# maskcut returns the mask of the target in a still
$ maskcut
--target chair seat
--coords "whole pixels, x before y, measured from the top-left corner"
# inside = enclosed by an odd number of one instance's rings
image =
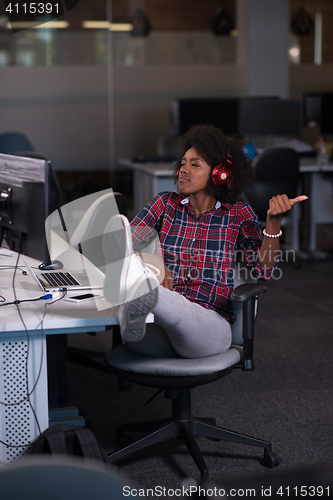
[[[188,377],[212,374],[231,367],[240,362],[242,355],[242,347],[238,346],[231,346],[229,350],[223,353],[209,357],[194,359],[190,359],[167,357],[142,356],[134,353],[124,344],[111,350],[105,358],[110,366],[122,371],[140,374],[164,377]]]

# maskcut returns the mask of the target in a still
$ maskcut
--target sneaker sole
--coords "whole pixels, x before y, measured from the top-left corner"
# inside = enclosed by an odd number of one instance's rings
[[[107,227],[103,239],[103,251],[107,262],[106,269],[106,273],[104,285],[104,296],[108,302],[114,305],[118,305],[124,302],[124,293],[121,292],[124,290],[125,283],[121,283],[121,279],[126,275],[126,268],[129,262],[127,258],[131,255],[132,249],[132,245],[128,220],[122,216],[117,216]]]
[[[141,283],[138,284],[133,294],[133,298],[122,306],[122,319],[120,323],[121,334],[124,341],[129,342],[134,342],[139,341],[144,337],[146,329],[146,318],[158,302],[159,286],[158,280],[154,277],[148,277],[143,279]],[[150,291],[147,294],[147,286]]]

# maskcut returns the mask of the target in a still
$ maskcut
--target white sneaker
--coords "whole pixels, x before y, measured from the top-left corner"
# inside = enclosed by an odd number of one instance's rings
[[[145,323],[147,315],[155,306],[158,300],[159,282],[157,278],[159,270],[153,266],[146,265],[139,255],[133,253],[131,230],[128,220],[125,216],[119,214],[111,218],[106,227],[103,239],[103,250],[107,263],[104,287],[104,297],[114,306],[119,306],[117,313],[121,334],[125,341],[136,341],[141,340],[145,333]]]

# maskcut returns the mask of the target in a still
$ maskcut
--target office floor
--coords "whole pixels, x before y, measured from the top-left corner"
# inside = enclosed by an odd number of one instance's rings
[[[210,479],[219,484],[259,477],[264,482],[276,481],[284,474],[304,473],[322,466],[333,466],[332,426],[333,390],[333,347],[332,324],[333,296],[332,292],[333,260],[314,262],[303,262],[297,266],[292,262],[281,263],[282,279],[269,281],[267,293],[261,297],[257,322],[255,350],[256,370],[251,373],[236,371],[225,378],[206,386],[192,390],[193,412],[196,416],[215,416],[219,425],[271,441],[274,449],[281,457],[281,466],[268,470],[261,465],[262,450],[251,447],[223,442],[216,442],[200,437],[198,441],[210,471]],[[116,378],[108,373],[85,367],[68,361],[67,366],[71,405],[77,405],[102,446],[108,451],[116,449],[115,426],[120,423],[168,417],[170,413],[169,401],[161,394],[147,406],[143,405],[154,390],[133,385],[129,392],[119,391]],[[175,489],[189,478],[199,479],[198,471],[184,444],[179,440],[170,440],[137,453],[117,463],[124,475],[131,481],[142,487],[162,486]],[[112,343],[110,337],[95,338],[82,333],[81,347],[93,348],[96,340],[99,350],[108,349]]]

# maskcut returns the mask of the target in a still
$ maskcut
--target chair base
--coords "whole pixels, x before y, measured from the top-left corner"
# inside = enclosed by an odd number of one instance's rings
[[[260,447],[264,447],[264,455],[263,464],[268,467],[273,467],[279,465],[280,461],[278,456],[272,452],[271,445],[269,442],[258,439],[241,434],[219,427],[215,425],[215,419],[207,418],[192,418],[191,415],[190,389],[180,389],[175,397],[175,390],[171,394],[166,391],[165,397],[172,399],[172,418],[134,424],[126,424],[117,427],[117,441],[121,444],[126,438],[125,431],[152,431],[150,434],[135,442],[119,450],[108,455],[109,461],[112,463],[117,460],[125,457],[132,453],[163,441],[169,438],[174,437],[182,439],[200,471],[202,480],[208,478],[208,469],[202,454],[195,439],[195,435],[204,436],[216,440],[222,440]]]

